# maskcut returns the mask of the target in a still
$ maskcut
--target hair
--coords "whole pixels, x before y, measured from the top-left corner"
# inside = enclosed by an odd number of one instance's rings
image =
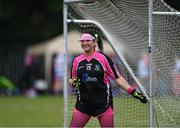
[[[99,51],[103,52],[104,48],[103,50],[103,42],[99,34],[97,33],[90,33],[94,38],[95,36],[95,39],[97,43],[99,50]]]

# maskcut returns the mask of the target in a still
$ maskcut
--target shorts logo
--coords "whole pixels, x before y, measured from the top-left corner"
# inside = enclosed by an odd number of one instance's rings
[[[96,71],[100,71],[100,66],[101,65],[97,64],[96,63],[94,71],[95,70]]]

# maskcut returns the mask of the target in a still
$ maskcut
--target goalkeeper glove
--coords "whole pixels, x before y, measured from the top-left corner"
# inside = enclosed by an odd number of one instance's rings
[[[129,93],[135,98],[138,99],[143,103],[147,103],[147,99],[146,98],[143,94],[138,92],[134,89]]]
[[[77,77],[76,76],[73,80],[72,86],[78,88],[80,84],[80,79]]]

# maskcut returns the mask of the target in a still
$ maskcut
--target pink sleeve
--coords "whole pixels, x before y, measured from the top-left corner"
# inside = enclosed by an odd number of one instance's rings
[[[118,70],[115,64],[114,63],[110,65],[107,65],[107,68],[109,75],[113,80],[116,79],[121,76],[121,75]]]
[[[78,67],[78,63],[76,59],[75,58],[72,64],[71,77],[72,78],[76,77],[77,74],[76,73]]]
[[[109,56],[106,56],[106,61],[107,59],[106,64],[106,68],[109,75],[113,80],[116,79],[121,76],[121,75],[116,66],[112,60]]]

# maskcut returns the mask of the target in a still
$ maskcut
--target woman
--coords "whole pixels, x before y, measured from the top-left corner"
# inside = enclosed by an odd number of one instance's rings
[[[74,59],[72,63],[71,77],[69,80],[69,82],[72,86],[77,88],[78,92],[77,93],[77,100],[70,125],[70,127],[84,127],[92,116],[97,117],[101,127],[112,127],[114,126],[113,121],[113,101],[111,87],[109,84],[109,77],[110,77],[116,81],[119,86],[125,90],[134,97],[138,99],[143,103],[147,102],[147,98],[140,93],[136,92],[136,90],[130,87],[130,86],[127,82],[121,75],[118,71],[112,60],[105,54],[96,50],[96,48],[97,42],[102,50],[102,43],[101,39],[97,34],[93,35],[89,33],[84,33],[80,38],[80,40],[81,46],[84,52],[76,57]]]

